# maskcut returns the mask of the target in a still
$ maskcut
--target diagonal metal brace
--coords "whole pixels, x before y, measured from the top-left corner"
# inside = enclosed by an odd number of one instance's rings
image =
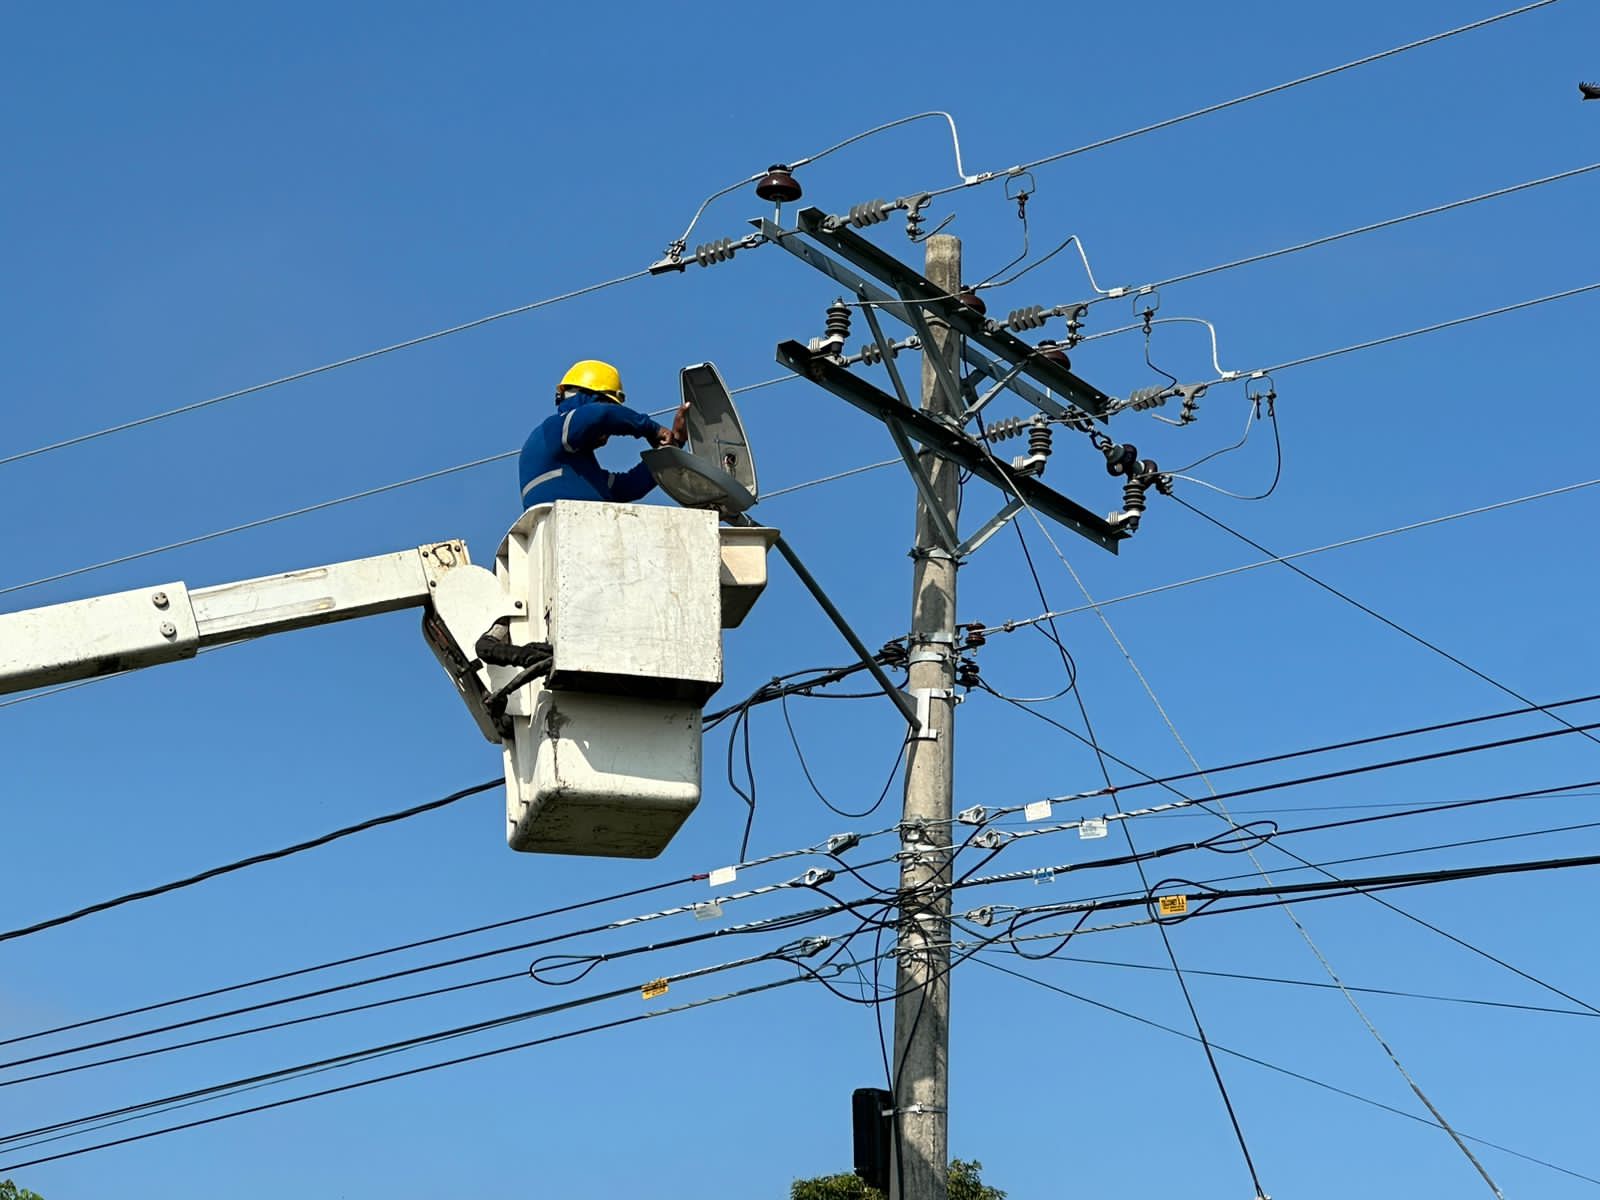
[[[885,423],[924,503],[924,507],[941,547],[953,557],[957,556],[959,533],[946,515],[942,498],[938,496],[928,476],[902,429],[896,422],[890,420]],[[892,349],[885,337],[871,302],[865,300],[865,289],[857,293],[863,296],[863,311],[900,402],[910,409],[912,405],[895,361]]]
[[[924,360],[933,367],[938,387],[944,397],[946,409],[950,414],[959,414],[965,409],[965,405],[961,383],[941,354],[935,352],[939,343],[935,341],[925,312],[912,295],[901,289],[901,295],[907,302],[904,308],[906,318],[916,331],[924,349]],[[947,329],[946,338],[959,336],[954,329]]]
[[[959,535],[944,512],[944,502],[935,489],[900,423],[892,418],[886,418],[884,422],[901,456],[924,503],[924,508],[942,549],[953,557],[959,558]]]
[[[1013,497],[1008,503],[960,545],[957,552],[957,558],[967,558],[1008,523],[1023,507],[1021,500]]]

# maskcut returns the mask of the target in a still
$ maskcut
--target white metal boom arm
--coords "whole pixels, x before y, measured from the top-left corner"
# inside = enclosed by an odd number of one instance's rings
[[[452,642],[462,664],[472,659],[474,641],[513,605],[492,573],[472,566],[464,541],[454,540],[428,544],[409,550],[192,590],[179,581],[9,614],[0,614],[0,694],[106,675],[192,657],[204,648],[302,628],[410,608],[429,609],[429,638],[438,652],[441,638]]]

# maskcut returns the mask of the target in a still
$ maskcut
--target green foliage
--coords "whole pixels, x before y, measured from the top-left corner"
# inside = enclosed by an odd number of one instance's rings
[[[43,1200],[38,1194],[29,1190],[20,1188],[10,1180],[0,1180],[0,1200]]]
[[[795,1181],[791,1188],[791,1200],[885,1200],[883,1193],[867,1186],[854,1174],[839,1174]],[[948,1172],[948,1200],[1005,1200],[1006,1193],[983,1183],[980,1177],[981,1162],[952,1159]]]
[[[968,1161],[953,1158],[948,1171],[948,1190],[949,1200],[1006,1200],[1006,1192],[984,1184],[980,1178],[981,1162],[976,1160]]]
[[[791,1200],[883,1200],[883,1193],[868,1187],[854,1174],[837,1174],[805,1180],[796,1180],[791,1187]]]

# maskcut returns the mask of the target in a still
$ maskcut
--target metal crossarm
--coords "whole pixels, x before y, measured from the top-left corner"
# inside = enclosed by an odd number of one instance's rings
[[[900,401],[847,370],[825,355],[817,354],[798,341],[790,340],[778,344],[776,360],[792,371],[812,381],[918,443],[1022,501],[1028,507],[1061,524],[1115,554],[1124,536],[1110,522],[1034,479],[1018,473],[995,459],[969,435]]]
[[[1002,359],[1022,364],[1023,371],[1045,387],[1095,417],[1105,417],[1111,398],[1006,330],[990,328],[984,317],[872,243],[844,227],[831,229],[827,214],[816,208],[801,209],[797,217],[799,230],[889,287],[903,298],[940,317],[958,332]]]
[[[767,219],[759,219],[754,222],[769,243],[777,245],[856,295],[862,303],[876,305],[891,313],[908,325],[915,327],[915,321],[910,315],[911,308],[898,297],[866,280],[859,274],[808,244],[795,231],[787,230]],[[962,346],[963,359],[973,370],[998,381],[1004,379],[1008,388],[1047,415],[1057,417],[1070,416],[1068,408],[1016,373],[1012,365],[991,358],[964,339]],[[1031,359],[1033,348],[1013,338]],[[1049,364],[1059,370],[1058,364]]]

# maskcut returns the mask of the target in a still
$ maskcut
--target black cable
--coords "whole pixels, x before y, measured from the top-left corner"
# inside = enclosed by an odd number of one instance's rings
[[[1067,673],[1069,691],[1077,686],[1077,666],[1075,660],[1064,644],[1053,617],[1046,617],[1047,633],[1042,625],[1035,626],[1056,647]],[[1012,525],[1016,533],[1026,564],[1044,611],[1048,613],[1051,609],[1020,524],[1014,521]]]
[[[1600,739],[1587,732],[1595,726],[1581,728],[1573,725],[1547,707],[1538,705],[1526,696],[1475,667],[1307,571],[1295,563],[1284,558],[1175,494],[1171,497],[1182,506],[1228,534],[1278,562],[1306,580],[1324,590],[1502,692],[1536,709],[1573,732],[1582,732],[1589,740],[1600,743]]]
[[[1228,1055],[1436,1129],[1443,1130],[1442,1126],[1428,1119],[1293,1070],[1215,1043],[1216,1050]],[[1089,998],[1025,974],[1007,969],[987,960],[979,959],[982,965],[1134,1021],[1192,1041],[1197,1039],[1190,1033]],[[1582,1174],[1474,1135],[1461,1134],[1469,1140],[1524,1160],[1590,1183],[1600,1184],[1600,1179]]]
[[[1102,750],[1105,757],[1146,777],[1144,782],[1109,788],[1111,793],[1131,790],[1135,787],[1156,784],[1164,787],[1183,800],[1224,819],[1207,807],[1214,802],[1345,778],[1366,773],[1535,742],[1574,733],[1583,733],[1600,728],[1600,721],[1567,728],[1473,744],[1314,774],[1286,780],[1235,789],[1201,798],[1191,797],[1112,753]],[[992,694],[1086,744],[1094,744],[1075,730],[1023,703],[1004,696],[980,684]],[[1096,792],[1072,799],[1091,797],[1108,793]]]
[[[1117,786],[1114,790],[1120,792],[1208,776],[1305,757],[1346,750],[1398,739],[1461,728],[1468,726],[1600,701],[1600,692],[1543,704],[1531,703],[1523,707],[1425,725],[1275,754],[1247,760],[1159,777],[1145,774],[1145,778]],[[985,688],[998,698],[1022,706],[1034,703],[1007,696],[991,688]],[[988,632],[1002,632],[1003,625]]]
[[[848,819],[858,819],[874,814],[883,803],[898,774],[905,755],[906,742],[902,740],[888,776],[876,800],[865,810],[858,812],[850,812],[837,807],[821,792],[812,775],[791,720],[786,695],[780,698],[780,707],[789,736],[804,777],[814,794],[831,812]]]
[[[1518,1011],[1592,1018],[1600,1014],[1583,1010],[1412,991],[1344,984],[1344,990],[1366,994]],[[1339,991],[1341,985],[1325,981],[1297,979],[1193,968],[1184,968],[1188,974],[1242,981],[1268,983],[1314,989]],[[1171,968],[1158,964],[1136,963],[1075,956],[1064,956],[1055,961],[1148,971],[1165,972]],[[1045,956],[1020,955],[1023,957],[1039,959]]]
[[[217,1094],[249,1085],[285,1078],[327,1066],[350,1065],[368,1058],[555,1014],[635,993],[639,990],[637,983],[623,987],[457,1026],[367,1047],[160,1098],[5,1135],[0,1142],[11,1142],[58,1130],[207,1095]],[[667,976],[667,982],[678,982],[781,957],[784,947],[724,963]]]
[[[466,1063],[623,1026],[690,1009],[772,990],[805,981],[802,975],[754,986],[720,996],[599,1024],[387,1074],[225,1113],[26,1161],[8,1164],[0,1169],[10,1171],[76,1156],[299,1103]]]
[[[746,857],[756,810],[756,797],[757,787],[750,747],[750,700],[734,716],[727,743],[726,774],[729,787],[747,804],[748,812],[743,831],[738,859],[742,861]],[[744,761],[749,792],[740,787],[735,777],[734,754],[736,742],[740,739],[742,730]]]
[[[1158,923],[1158,929],[1202,1045],[1258,1198],[1266,1195],[1248,1147],[1247,1142],[1189,989],[1184,979],[1165,927]],[[1075,670],[1069,670],[1074,684],[1072,690],[1088,738],[1108,789],[1113,787],[1102,749],[1094,732]],[[1014,525],[1042,604],[1048,613],[1051,608],[1033,563],[1020,525]],[[1143,864],[1131,836],[1128,823],[1124,821],[1121,826],[1142,882],[1148,892]],[[1057,636],[1056,641],[1065,661],[1070,661],[1070,657]],[[1070,933],[1056,949],[1064,948],[1070,938]],[[1146,337],[1146,362],[1150,362]]]
[[[134,902],[167,894],[227,874],[320,847],[340,839],[436,810],[468,797],[503,785],[503,780],[497,778],[406,809],[372,818],[278,850],[257,854],[180,879],[96,903],[60,916],[0,933],[0,943],[71,923],[89,916]]]
[[[407,951],[535,920],[648,894],[704,879],[705,875],[697,874],[557,907],[380,949],[189,994],[175,998],[135,1007],[34,1032],[0,1039],[0,1046],[23,1042],[214,997],[246,989]]]
[[[1188,478],[1187,473],[1203,463],[1240,448],[1248,439],[1250,427],[1246,426],[1246,434],[1239,442],[1206,455],[1187,466],[1168,473],[1174,479],[1186,479],[1232,499],[1250,502],[1265,500],[1273,494],[1281,481],[1284,462],[1280,431],[1273,396],[1264,397],[1267,405],[1267,413],[1274,440],[1275,466],[1271,481],[1264,491],[1251,495],[1240,495],[1201,480]]]
[[[1265,785],[1216,794],[1210,800],[1227,799],[1280,787],[1322,781],[1394,766],[1438,759],[1466,753],[1541,740],[1574,732],[1585,733],[1591,729],[1600,728],[1600,723],[1577,726],[1561,721],[1567,728],[1380,763],[1307,777],[1279,785]],[[1375,895],[1370,895],[1374,902],[1548,991],[1587,1008],[1594,1006],[1549,982],[1466,940]],[[1147,782],[1158,783],[1188,803],[1195,805],[1232,825],[1224,815],[1211,809],[1207,800],[1197,800],[1114,755],[1106,755],[1144,776]],[[1087,741],[1076,731],[1025,705],[999,696],[1080,741]],[[1280,851],[1304,866],[1318,871],[1332,881],[1343,882],[1339,877],[1286,848],[1280,847]],[[1544,711],[1548,706],[1535,706],[1535,710]]]
[[[1173,971],[1181,990],[1197,1034],[1220,1094],[1258,1198],[1266,1196],[1239,1120],[1186,980],[1180,968],[1165,924],[1158,921],[1157,928]],[[1128,821],[1119,822],[1131,853],[1134,857],[1141,884],[1148,896],[1150,886],[1143,864],[1132,838]]]
[[[350,1014],[373,1010],[411,1001],[467,990],[496,983],[524,979],[529,973],[523,969],[514,972],[421,991],[250,1027],[58,1068],[23,1076],[0,1080],[0,1088],[36,1081],[109,1065],[156,1056],[167,1053]],[[69,1050],[58,1052],[54,1057],[76,1052]],[[0,1136],[0,1144],[9,1139]]]
[[[1456,935],[1376,895],[1366,893],[1375,903],[1548,991],[1585,1008],[1596,1007],[1561,988]],[[1303,778],[1294,784],[1331,779],[1391,766],[1431,760],[1474,751],[1533,741],[1599,727],[1599,724],[1552,731],[1426,755],[1421,755],[1381,764]],[[1104,755],[1143,776],[1146,783],[1156,784],[1232,825],[1224,815],[1210,808],[1208,802],[1195,799],[1128,762],[1101,750],[1095,743],[1069,727],[1026,705],[1003,696],[980,683],[993,694],[1078,740],[1094,747],[1097,755]],[[1318,871],[1332,881],[1341,882],[1340,877],[1313,863],[1289,849],[1280,847],[1280,851],[1304,866]],[[1225,799],[1270,789],[1272,785],[1213,795],[1212,799]],[[1526,701],[1536,711],[1548,711],[1549,707]],[[1113,794],[1118,790],[1108,784],[1106,794]]]
[[[613,922],[560,933],[526,942],[481,951],[302,992],[167,1024],[0,1063],[0,1069],[7,1069],[139,1039],[346,991],[508,954],[525,951],[630,925],[636,922],[636,917],[622,922]],[[704,940],[725,934],[732,929],[745,930],[749,926],[736,926],[711,931],[691,937],[691,941]],[[776,923],[784,918],[772,918]]]

